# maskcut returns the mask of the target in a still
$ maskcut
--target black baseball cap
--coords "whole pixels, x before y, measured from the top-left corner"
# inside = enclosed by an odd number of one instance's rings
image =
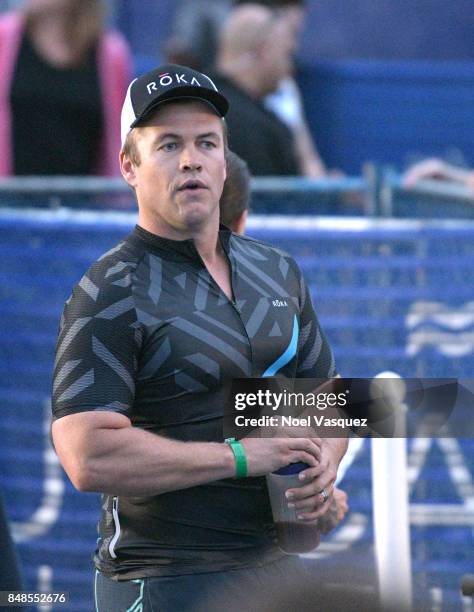
[[[145,118],[160,104],[167,101],[181,99],[197,99],[209,104],[219,116],[224,117],[228,110],[229,104],[227,100],[218,90],[211,78],[204,74],[185,66],[173,64],[167,64],[150,71],[133,80],[129,85],[122,109],[121,120],[121,135],[122,147],[128,133]]]

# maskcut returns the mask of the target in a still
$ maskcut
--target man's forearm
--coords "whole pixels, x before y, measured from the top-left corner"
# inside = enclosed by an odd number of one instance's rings
[[[61,419],[53,427],[55,444],[64,467],[76,488],[83,491],[93,491],[130,496],[141,496],[154,495],[169,491],[187,488],[215,480],[235,476],[235,462],[232,451],[227,444],[221,443],[182,442],[166,438],[131,426],[119,421],[117,428],[106,427],[83,431],[78,427],[79,434],[73,438],[61,436]]]
[[[131,431],[119,433],[112,448],[107,452],[107,444],[103,454],[97,457],[91,462],[91,477],[94,490],[132,496],[137,495],[154,495],[174,490],[183,489],[220,479],[233,477],[235,473],[235,462],[231,449],[224,443],[183,442],[169,439],[132,428]],[[116,447],[117,440],[120,450]],[[145,444],[147,448],[143,453]]]

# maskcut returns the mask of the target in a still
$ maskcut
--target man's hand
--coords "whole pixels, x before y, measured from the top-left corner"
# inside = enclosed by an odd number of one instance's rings
[[[319,520],[318,525],[322,533],[326,534],[336,527],[343,519],[349,508],[347,501],[348,497],[346,492],[336,487],[334,487],[332,502],[328,510]]]
[[[332,502],[333,486],[336,479],[337,471],[341,456],[337,448],[328,440],[322,440],[320,450],[320,458],[318,463],[302,471],[299,475],[302,486],[289,489],[286,494],[289,503],[289,507],[295,508],[300,519],[304,522],[308,522],[313,521],[327,512],[330,507]],[[323,494],[323,488],[326,492],[326,495]]]
[[[245,450],[247,461],[247,468],[248,476],[261,476],[277,470],[292,463],[303,462],[315,469],[321,464],[322,457],[321,446],[321,441],[308,438],[291,438],[287,437],[265,438],[246,437],[240,441]]]
[[[472,188],[473,175],[472,171],[468,171],[462,168],[457,167],[447,163],[442,160],[434,158],[430,158],[415,164],[408,169],[403,176],[403,186],[407,189],[413,188],[419,181],[430,179],[453,181],[462,183],[471,188]]]

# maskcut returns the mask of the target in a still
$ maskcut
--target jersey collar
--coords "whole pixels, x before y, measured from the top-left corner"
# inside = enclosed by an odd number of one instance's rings
[[[179,254],[188,258],[202,261],[197,250],[193,239],[178,241],[169,239],[152,233],[137,225],[136,225],[131,237],[137,238],[151,247],[170,254]],[[229,246],[232,233],[230,229],[221,224],[219,228],[219,238],[222,246],[227,254],[229,253]]]

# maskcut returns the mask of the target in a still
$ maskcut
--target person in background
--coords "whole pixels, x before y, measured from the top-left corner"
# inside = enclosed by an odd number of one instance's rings
[[[264,104],[267,108],[275,113],[293,132],[296,150],[302,175],[313,178],[319,178],[327,175],[328,171],[316,147],[306,119],[302,97],[299,87],[294,77],[291,74],[281,80],[276,91],[265,98]],[[258,0],[258,3],[278,9],[282,17],[286,22],[294,41],[295,48],[304,23],[306,12],[306,0]],[[241,0],[239,4],[245,4],[248,0]]]
[[[104,31],[102,3],[98,0],[29,0],[22,11],[9,12],[0,18],[0,149],[0,176],[17,175],[118,175],[117,160],[120,149],[120,111],[131,73],[131,61],[126,41],[117,33]]]
[[[432,179],[448,181],[459,183],[474,191],[474,171],[458,167],[450,164],[440,159],[434,158],[429,158],[417,163],[413,165],[404,173],[403,180],[404,187],[408,189],[415,187],[418,182],[424,180]]]
[[[190,10],[191,2],[185,0],[178,5],[175,15],[173,32],[165,47],[165,53],[169,62],[189,65],[198,70],[214,70],[219,43],[219,32],[221,25],[231,15],[233,6],[249,4],[258,5],[277,11],[289,29],[289,33],[293,40],[294,49],[305,18],[305,0],[255,0],[251,3],[247,0],[218,0],[204,0]],[[278,117],[293,133],[294,143],[298,166],[298,174],[314,178],[326,176],[328,172],[314,142],[307,123],[299,87],[290,73],[282,79],[275,90],[263,99],[263,106]]]
[[[220,222],[236,233],[243,235],[245,231],[245,226],[250,208],[251,188],[250,182],[251,178],[247,163],[231,150],[227,150],[226,155],[226,170],[227,174],[219,204],[220,210]]]
[[[18,557],[10,532],[8,519],[5,510],[2,492],[0,488],[0,583],[0,591],[21,591],[24,587],[23,580]],[[14,608],[8,607],[8,611]]]
[[[245,160],[254,176],[267,175],[301,175],[293,133],[278,117],[264,106],[264,98],[277,89],[280,81],[291,73],[294,37],[286,21],[282,19],[278,11],[256,4],[247,4],[234,9],[224,26],[220,38],[214,80],[217,86],[230,101],[230,109],[227,119],[229,130],[229,147]]]

